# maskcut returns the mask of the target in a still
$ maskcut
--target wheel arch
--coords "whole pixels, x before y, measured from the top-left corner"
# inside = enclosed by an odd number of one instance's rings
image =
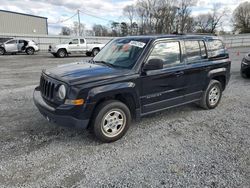
[[[92,115],[97,106],[105,101],[110,100],[116,100],[121,102],[128,106],[129,109],[133,118],[138,118],[137,109],[141,108],[140,107],[140,103],[138,99],[138,95],[135,89],[135,84],[131,82],[126,82],[128,83],[122,83],[108,85],[95,88],[94,88],[89,92],[88,99],[90,103],[95,103],[95,106],[92,113]]]
[[[226,68],[219,68],[217,69],[211,70],[208,74],[208,78],[209,76],[210,80],[214,79],[212,80],[216,80],[220,82],[222,86],[222,88],[224,91],[227,83]]]

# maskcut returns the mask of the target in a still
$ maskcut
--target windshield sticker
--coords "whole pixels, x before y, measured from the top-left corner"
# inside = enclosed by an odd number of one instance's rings
[[[129,44],[136,47],[143,48],[145,48],[143,47],[147,44],[142,42],[136,41],[130,41],[130,43]]]

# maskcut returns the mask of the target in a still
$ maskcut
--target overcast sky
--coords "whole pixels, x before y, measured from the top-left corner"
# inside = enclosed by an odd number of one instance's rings
[[[122,14],[122,9],[127,5],[135,4],[136,0],[79,0],[75,1],[69,0],[8,0],[1,0],[0,9],[5,10],[13,11],[30,14],[47,17],[49,25],[49,34],[57,34],[60,32],[61,26],[70,26],[73,21],[77,21],[77,16],[76,16],[69,20],[62,23],[61,22],[75,14],[77,9],[79,9],[90,14],[103,18],[103,19],[96,18],[82,13],[81,16],[81,22],[84,23],[87,29],[91,29],[93,24],[102,24],[106,25],[109,24],[109,20],[118,21],[124,21]],[[228,16],[225,18],[223,26],[225,30],[230,30],[230,16],[235,8],[242,2],[250,0],[213,0],[209,1],[203,0],[198,0],[197,5],[192,8],[192,14],[197,15],[201,13],[206,13],[211,10],[214,3],[221,3],[221,9],[226,8],[228,9]]]

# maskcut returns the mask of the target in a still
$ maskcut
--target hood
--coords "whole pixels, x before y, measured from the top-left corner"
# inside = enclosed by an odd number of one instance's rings
[[[59,80],[61,80],[71,84],[82,84],[87,83],[114,78],[116,77],[123,76],[129,73],[130,71],[131,70],[123,69],[118,69],[106,66],[106,65],[99,64],[95,64],[84,62],[81,62],[77,63],[73,63],[69,64],[61,65],[57,67],[50,69],[44,71],[45,74]]]

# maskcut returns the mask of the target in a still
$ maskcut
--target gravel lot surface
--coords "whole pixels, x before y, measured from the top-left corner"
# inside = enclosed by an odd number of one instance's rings
[[[78,61],[87,58],[79,57],[71,57],[63,59],[57,59],[48,54],[41,54],[32,56],[22,55],[8,55],[0,57],[0,187],[250,187],[250,79],[243,79],[240,75],[240,61],[246,51],[250,49],[230,49],[232,64],[232,76],[229,84],[223,95],[222,101],[216,109],[208,111],[199,108],[192,104],[169,110],[146,117],[138,122],[134,122],[124,138],[114,143],[104,144],[99,142],[87,131],[62,128],[47,122],[40,114],[34,105],[32,97],[34,87],[38,85],[41,69],[47,67],[53,67],[59,64]],[[241,52],[238,57],[237,51]]]

